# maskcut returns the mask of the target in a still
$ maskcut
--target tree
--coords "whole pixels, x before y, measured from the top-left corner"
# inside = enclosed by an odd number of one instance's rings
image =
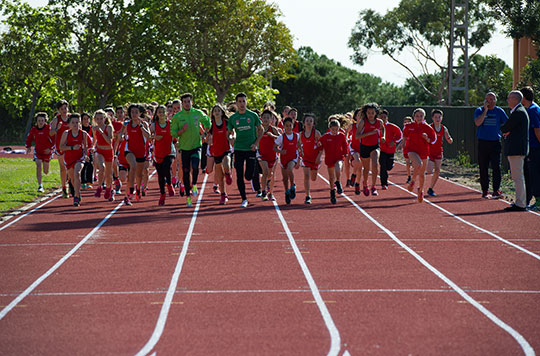
[[[450,54],[450,1],[430,0],[401,0],[398,6],[382,15],[371,9],[361,11],[359,18],[349,40],[349,46],[355,51],[351,59],[356,63],[362,65],[373,48],[377,49],[405,68],[417,83],[427,94],[436,99],[438,103],[443,103],[444,94],[448,81],[448,61]],[[480,0],[469,0],[469,45],[473,48],[470,58],[474,57],[483,45],[488,42],[494,29],[494,21],[493,12]],[[421,73],[419,73],[399,59],[399,55],[406,50],[412,52],[421,68]],[[428,82],[423,82],[421,74],[430,74],[430,67],[435,67],[439,77],[443,78],[437,88],[430,88]],[[464,32],[461,28],[457,32],[459,38],[463,39]],[[438,50],[446,50],[445,56],[436,55]]]
[[[354,70],[347,68],[323,55],[319,55],[308,47],[303,47],[298,50],[298,56],[295,63],[288,70],[289,78],[285,80],[273,80],[273,86],[280,91],[275,101],[278,107],[289,105],[295,106],[302,112],[314,112],[323,126],[329,116],[336,113],[344,113],[353,110],[367,102],[375,101],[383,105],[396,105],[403,104],[405,99],[401,90],[393,84],[383,83],[381,79],[370,74],[360,73]]]
[[[473,84],[473,88],[470,88],[469,93],[470,105],[482,105],[485,98],[485,94],[490,91],[495,93],[498,98],[505,98],[510,90],[512,90],[513,81],[512,70],[503,60],[495,56],[486,56],[476,55],[471,61],[469,71],[469,82]],[[456,97],[453,102],[459,103]]]
[[[67,50],[65,41],[67,29],[61,19],[61,15],[49,7],[33,8],[25,3],[16,0],[12,2],[4,2],[2,8],[8,30],[0,35],[0,77],[4,99],[19,103],[23,107],[13,111],[19,114],[28,103],[28,96],[30,99],[25,135],[29,132],[38,103],[44,92],[51,89],[58,78],[60,69],[65,65],[64,59]]]
[[[269,79],[272,75],[283,76],[294,57],[295,52],[292,46],[292,37],[289,30],[279,19],[280,14],[276,4],[267,4],[265,0],[231,0],[217,1],[211,0],[177,1],[172,0],[161,4],[161,24],[172,56],[165,73],[181,70],[192,72],[199,81],[208,83],[215,89],[218,102],[222,102],[233,85],[249,78],[255,73],[264,71]]]
[[[64,20],[70,28],[70,34],[63,41],[73,40],[70,57],[72,61],[68,69],[68,77],[76,83],[79,108],[98,107],[102,108],[108,103],[119,98],[125,93],[131,91],[132,87],[150,80],[158,69],[161,46],[158,32],[154,20],[155,13],[151,7],[153,2],[141,0],[128,1],[115,0],[50,0],[64,15]]]

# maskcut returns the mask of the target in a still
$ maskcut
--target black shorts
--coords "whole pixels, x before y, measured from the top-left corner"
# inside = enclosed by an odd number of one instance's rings
[[[363,158],[370,158],[371,154],[371,152],[379,148],[379,147],[378,143],[377,145],[365,146],[367,145],[360,145],[360,157]]]
[[[145,157],[135,157],[137,163],[142,163],[146,162],[147,158]],[[127,157],[128,153],[130,153],[134,155],[134,156],[136,155],[133,152],[129,151],[125,150],[127,151],[124,151],[124,155],[126,159],[127,160],[128,160]]]
[[[215,164],[220,164],[222,163],[225,156],[229,156],[230,158],[231,153],[230,151],[226,151],[223,155],[215,157],[213,157],[214,159]]]

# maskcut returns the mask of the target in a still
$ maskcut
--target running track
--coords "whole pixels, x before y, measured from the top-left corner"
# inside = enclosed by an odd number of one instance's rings
[[[305,206],[301,171],[296,171],[298,196],[289,207],[284,204],[282,184],[276,181],[278,203],[263,202],[249,194],[250,207],[242,210],[235,186],[229,187],[232,196],[227,206],[218,206],[219,196],[212,192],[211,182],[203,183],[195,208],[185,208],[185,198],[168,198],[165,207],[159,207],[156,177],[151,180],[149,195],[131,207],[96,199],[85,191],[81,208],[71,208],[71,199],[54,199],[26,216],[19,215],[0,224],[0,354],[101,355],[367,355],[417,354],[474,355],[534,355],[540,348],[540,216],[533,213],[502,213],[505,202],[479,199],[479,193],[440,179],[436,190],[439,196],[421,204],[404,188],[404,167],[397,166],[389,178],[396,183],[377,197],[356,196],[349,188],[334,207],[330,204],[325,169],[313,187],[313,205]]]

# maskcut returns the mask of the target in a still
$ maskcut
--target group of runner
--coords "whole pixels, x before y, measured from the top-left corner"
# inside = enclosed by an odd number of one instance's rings
[[[26,145],[29,153],[33,142],[39,192],[43,192],[42,172],[47,174],[51,157],[54,152],[59,160],[63,198],[73,196],[73,206],[81,205],[81,190],[90,188],[95,184],[95,196],[112,202],[124,190],[124,204],[129,205],[146,195],[150,165],[154,165],[158,176],[160,195],[158,205],[164,205],[167,196],[186,195],[186,205],[191,207],[197,194],[198,175],[202,164],[204,173],[214,173],[214,192],[221,194],[220,205],[228,202],[227,186],[232,184],[232,166],[235,170],[237,187],[242,200],[241,207],[248,207],[246,181],[250,182],[255,195],[264,201],[274,200],[274,174],[278,163],[281,169],[287,205],[297,197],[295,170],[302,167],[306,205],[311,203],[310,183],[317,179],[323,156],[329,179],[329,192],[331,204],[336,204],[338,194],[344,193],[341,179],[342,171],[346,176],[346,187],[353,187],[355,194],[378,196],[377,178],[380,174],[380,189],[388,190],[388,173],[394,167],[394,155],[398,149],[402,149],[407,162],[409,191],[416,190],[419,203],[423,200],[425,171],[434,172],[426,193],[433,196],[441,165],[443,138],[451,145],[452,139],[447,128],[442,124],[443,114],[441,110],[432,110],[432,124],[427,124],[425,111],[420,108],[404,119],[403,130],[388,121],[388,112],[375,103],[369,103],[351,113],[331,116],[327,124],[328,130],[322,134],[315,127],[317,118],[312,113],[305,113],[300,123],[297,109],[285,106],[279,116],[272,104],[266,104],[261,113],[247,109],[247,94],[239,93],[227,109],[218,103],[209,112],[193,108],[193,96],[187,93],[165,105],[151,104],[130,104],[126,109],[122,106],[97,111],[91,116],[87,114],[69,113],[69,104],[63,100],[57,104],[57,111],[49,125],[47,113],[41,112],[36,115],[36,124],[27,136]]]

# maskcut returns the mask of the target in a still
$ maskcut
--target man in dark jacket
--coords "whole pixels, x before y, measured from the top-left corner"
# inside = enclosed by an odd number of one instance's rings
[[[525,158],[528,154],[529,144],[529,118],[526,110],[521,103],[523,96],[520,91],[511,91],[508,95],[507,102],[511,109],[508,121],[500,128],[505,138],[504,152],[510,164],[511,176],[515,184],[516,202],[504,210],[508,211],[526,211],[526,192],[523,167]]]

